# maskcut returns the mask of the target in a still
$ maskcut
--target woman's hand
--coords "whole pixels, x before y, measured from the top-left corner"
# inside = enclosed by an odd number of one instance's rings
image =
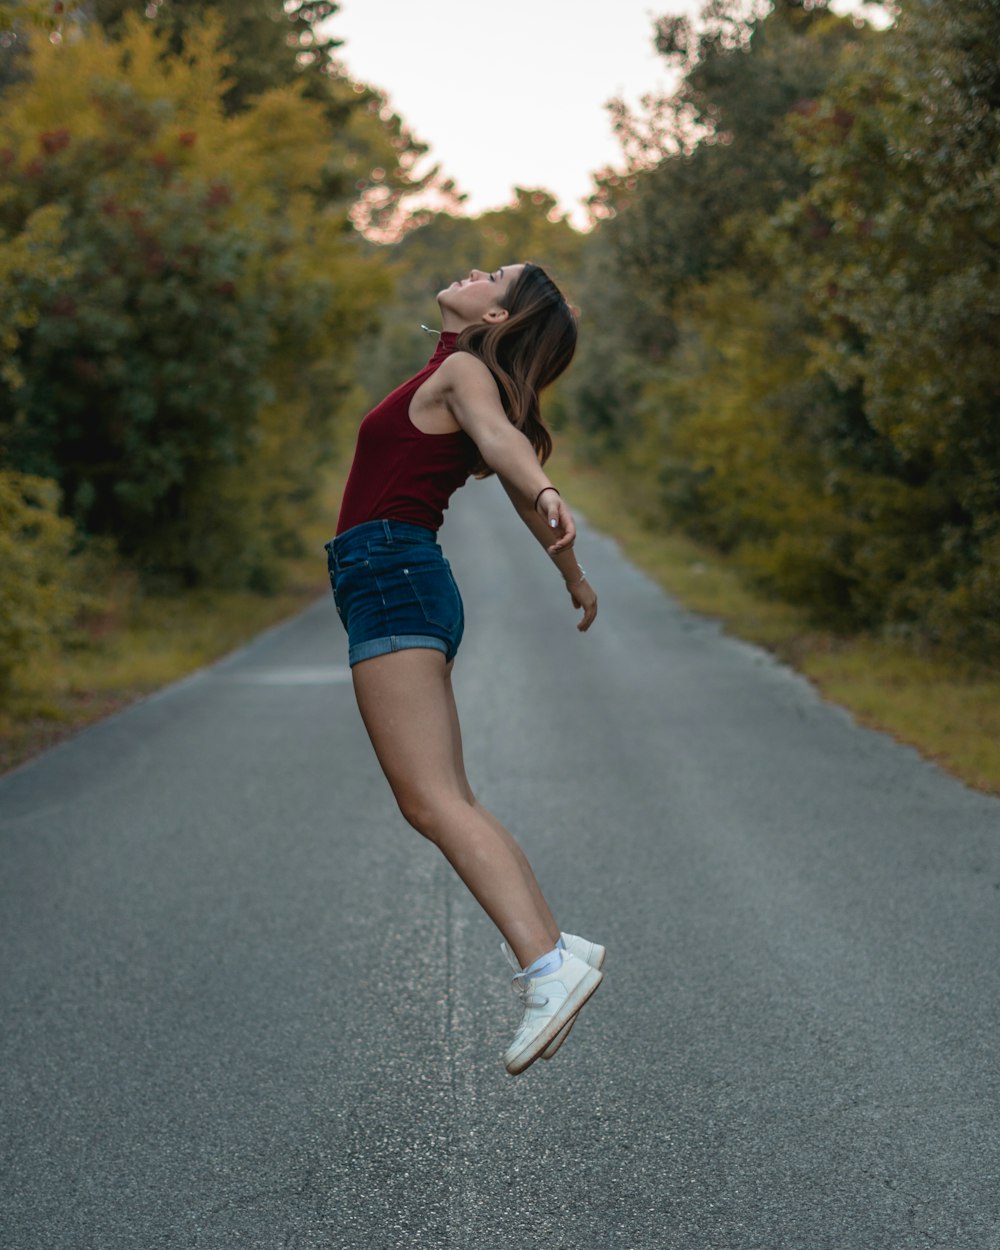
[[[597,615],[597,595],[585,577],[574,584],[567,583],[566,587],[571,597],[574,607],[583,611],[584,615],[577,627],[580,632],[587,632]]]
[[[539,496],[536,503],[536,509],[543,517],[556,540],[553,544],[547,547],[548,555],[554,555],[573,546],[576,536],[576,528],[571,514],[554,488],[547,488]]]

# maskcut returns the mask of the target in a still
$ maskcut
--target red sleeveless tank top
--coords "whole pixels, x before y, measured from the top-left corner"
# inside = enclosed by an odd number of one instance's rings
[[[474,442],[462,431],[436,435],[422,432],[408,418],[411,398],[422,383],[429,378],[455,349],[456,333],[441,333],[435,350],[425,367],[380,402],[362,421],[338,519],[337,534],[371,520],[394,519],[420,525],[437,532],[443,522],[443,513],[454,491],[465,483],[478,456]]]

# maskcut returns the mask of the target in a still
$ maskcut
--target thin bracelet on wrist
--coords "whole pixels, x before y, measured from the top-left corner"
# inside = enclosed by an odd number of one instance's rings
[[[588,579],[585,571],[581,566],[579,570],[580,575],[577,579],[571,582],[569,581],[565,581],[565,585],[569,588],[573,587]]]
[[[555,491],[558,497],[561,493],[553,486],[546,486],[539,491],[535,498],[533,508],[537,513],[537,505],[542,495],[547,491]]]

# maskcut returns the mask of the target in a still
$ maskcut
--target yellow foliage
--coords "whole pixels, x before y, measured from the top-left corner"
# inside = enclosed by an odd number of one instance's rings
[[[772,308],[754,298],[747,278],[729,273],[692,295],[679,319],[681,339],[666,381],[666,411],[678,410],[676,420],[667,415],[670,449],[704,480],[702,493],[713,500],[712,510],[736,520],[726,527],[733,534],[745,533],[747,525],[779,526],[794,518],[805,498],[814,503],[815,475],[803,454],[797,457],[789,436],[789,412],[782,402],[782,394],[795,386],[805,368],[804,352],[794,353],[792,344],[775,342],[780,332]]]
[[[59,24],[60,18],[50,0],[7,0],[0,8],[0,31],[9,30],[20,25],[53,31]]]
[[[323,104],[306,96],[303,82],[267,90],[231,117],[222,109],[230,58],[218,47],[223,25],[216,19],[188,28],[183,53],[172,53],[157,26],[133,16],[113,43],[92,28],[57,45],[37,36],[32,43],[31,78],[7,87],[0,119],[1,219],[16,237],[0,244],[0,298],[21,281],[26,255],[39,262],[24,299],[0,308],[0,345],[15,352],[27,385],[9,368],[10,395],[0,407],[0,428],[11,465],[60,473],[68,509],[87,531],[113,534],[141,568],[180,569],[189,581],[220,576],[270,585],[278,556],[308,512],[318,466],[328,455],[339,404],[348,392],[356,339],[369,328],[389,285],[381,259],[364,255],[346,226],[345,206],[331,208],[321,194],[338,142]],[[71,466],[63,464],[64,426],[87,431]],[[40,306],[45,312],[30,341],[19,335]]]
[[[678,317],[680,339],[667,370],[647,384],[644,447],[663,461],[662,477],[672,517],[730,552],[758,581],[799,602],[814,606],[828,604],[832,615],[845,606],[854,577],[852,554],[857,544],[858,522],[844,507],[839,479],[830,473],[802,421],[809,407],[810,363],[804,344],[781,307],[756,295],[747,276],[729,272],[691,293]]]
[[[230,181],[239,187],[241,209],[271,211],[288,197],[315,189],[330,152],[322,105],[303,97],[304,84],[273,89],[259,97],[248,111],[227,119],[221,101],[232,82],[224,76],[232,58],[219,47],[222,20],[215,16],[190,29],[183,56],[167,56],[166,37],[152,24],[130,14],[123,39],[111,41],[97,32],[57,45],[37,36],[31,43],[33,78],[41,89],[10,91],[4,100],[3,137],[16,162],[25,162],[37,155],[40,136],[66,128],[72,143],[92,138],[107,141],[107,121],[101,101],[127,88],[128,98],[153,107],[152,122],[147,114],[135,120],[145,133],[129,135],[140,156],[163,158],[205,180]]]
[[[16,684],[17,671],[33,655],[50,647],[71,619],[80,604],[68,583],[66,569],[75,537],[72,523],[58,515],[59,493],[55,483],[42,478],[0,471],[0,699]]]
[[[0,378],[12,388],[20,383],[20,375],[12,357],[21,331],[35,324],[38,314],[39,297],[45,286],[71,274],[73,267],[71,262],[60,254],[64,209],[53,204],[39,209],[28,218],[24,230],[12,239],[0,239]]]
[[[252,108],[227,122],[228,137],[221,163],[214,166],[217,172],[225,172],[239,175],[242,192],[253,197],[271,197],[292,194],[316,187],[328,154],[322,106],[318,102],[305,99],[301,85],[272,89],[258,98]]]
[[[185,130],[196,121],[205,139],[223,124],[221,98],[230,84],[223,76],[231,58],[218,48],[222,20],[209,18],[201,28],[193,28],[184,58],[165,57],[165,42],[153,25],[133,15],[128,18],[127,35],[120,41],[112,41],[95,32],[56,44],[37,34],[30,41],[32,76],[45,90],[9,90],[4,99],[3,133],[19,162],[37,155],[38,135],[71,125],[73,139],[104,137],[106,124],[99,104],[101,94],[126,80],[136,98],[153,105],[169,101],[178,130]]]

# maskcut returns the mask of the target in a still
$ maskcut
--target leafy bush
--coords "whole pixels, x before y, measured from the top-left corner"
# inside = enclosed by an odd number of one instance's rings
[[[60,640],[84,600],[67,571],[76,539],[72,523],[58,514],[58,490],[53,482],[40,478],[0,471],[0,704],[9,696],[16,683],[18,672],[31,657],[44,652]]]
[[[619,106],[616,116],[630,165],[603,178],[594,205],[603,222],[587,242],[588,253],[619,261],[591,267],[601,343],[585,347],[573,387],[582,401],[599,396],[598,446],[624,458],[642,497],[655,487],[659,517],[732,552],[756,580],[836,628],[870,628],[944,644],[990,659],[1000,644],[1000,422],[997,411],[997,256],[1000,243],[1000,10],[982,0],[916,0],[901,5],[897,24],[879,32],[834,16],[824,4],[779,0],[750,14],[733,0],[705,3],[699,34],[685,18],[658,23],[658,46],[685,71],[673,98],[648,102],[644,119]]]
[[[315,193],[331,155],[323,104],[304,98],[302,85],[272,88],[233,117],[225,114],[226,56],[217,49],[218,23],[190,27],[183,55],[171,55],[154,27],[130,16],[119,43],[93,33],[57,46],[41,39],[31,47],[31,79],[8,90],[0,132],[0,238],[23,239],[42,211],[59,210],[67,265],[42,285],[35,326],[20,325],[7,389],[0,389],[0,440],[11,468],[58,481],[68,515],[87,534],[110,535],[148,578],[268,588],[315,494],[318,467],[329,453],[338,402],[349,390],[353,346],[387,287],[377,260],[361,258],[343,211],[322,208]]]

